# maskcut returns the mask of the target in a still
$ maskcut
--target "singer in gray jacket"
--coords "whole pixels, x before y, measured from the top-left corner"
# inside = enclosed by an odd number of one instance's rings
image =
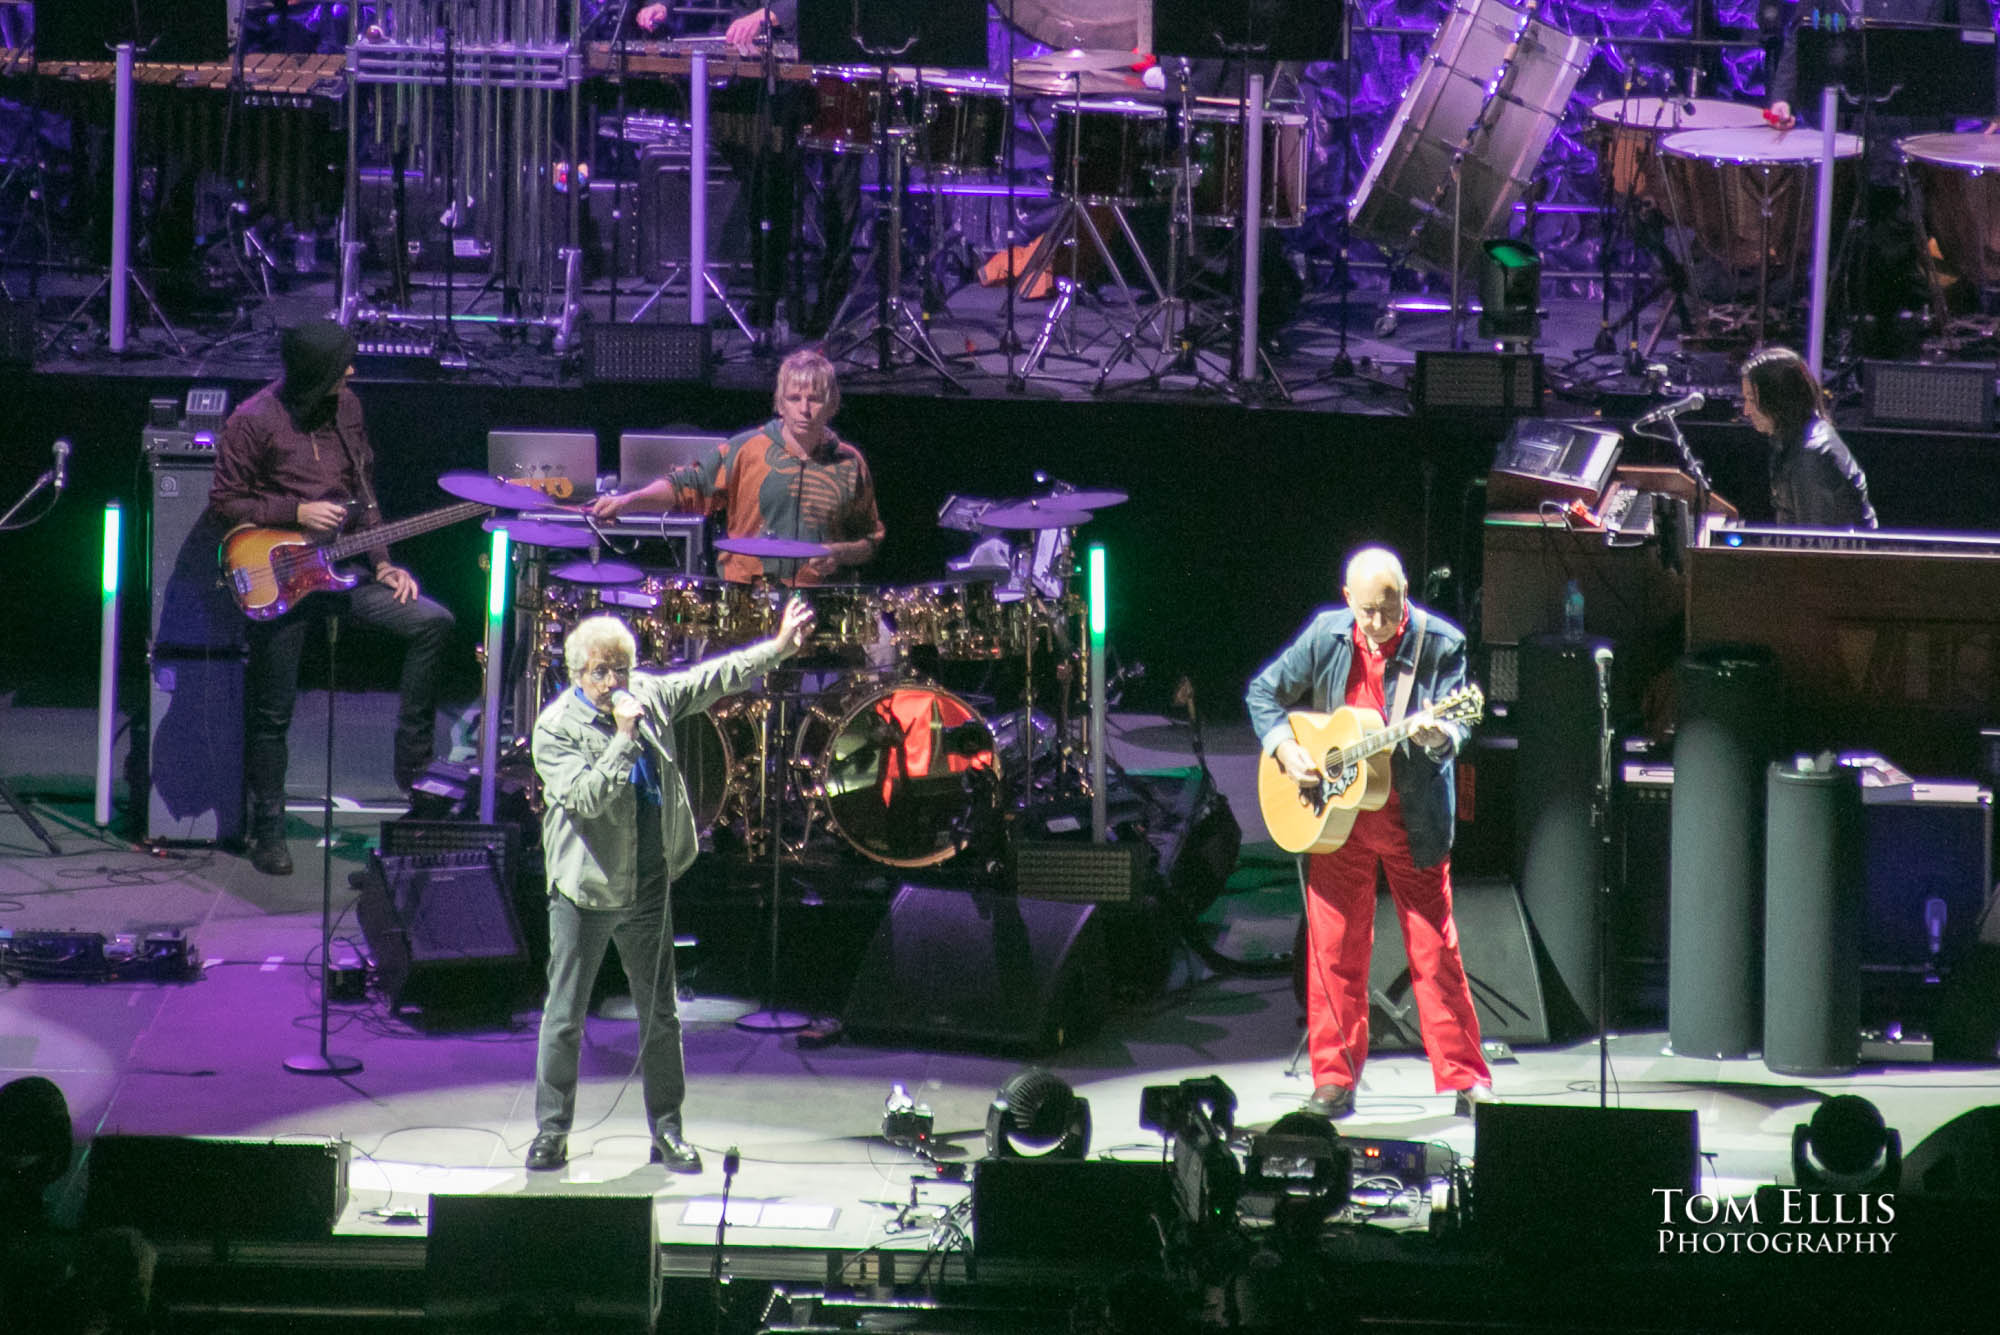
[[[567,1160],[567,1137],[573,1122],[581,1038],[590,991],[608,946],[615,944],[639,1014],[642,1093],[653,1142],[652,1159],[676,1172],[701,1172],[700,1154],[683,1139],[684,1069],[673,960],[670,884],[697,856],[697,831],[673,742],[673,723],[738,690],[797,651],[812,629],[811,607],[795,597],[786,607],[775,637],[669,674],[633,671],[637,645],[629,629],[614,616],[593,616],[579,623],[564,643],[571,685],[541,711],[531,745],[545,803],[543,841],[549,890],[548,992],[538,1038],[535,1109],[538,1129],[525,1160],[530,1171],[558,1170]]]

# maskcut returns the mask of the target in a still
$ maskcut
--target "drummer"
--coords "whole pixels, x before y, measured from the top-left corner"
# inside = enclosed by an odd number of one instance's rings
[[[710,510],[721,515],[729,538],[777,538],[821,544],[827,553],[805,559],[766,557],[726,551],[718,559],[718,573],[732,582],[748,582],[763,575],[791,587],[831,583],[842,569],[862,566],[872,559],[885,534],[868,465],[860,451],[834,434],[828,426],[840,403],[835,368],[819,351],[807,347],[791,353],[777,369],[773,419],[723,441],[708,457],[626,493],[597,498],[588,508],[598,518],[612,518],[628,510]]]

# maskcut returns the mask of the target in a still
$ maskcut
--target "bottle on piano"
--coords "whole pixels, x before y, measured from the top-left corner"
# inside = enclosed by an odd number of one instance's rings
[[[1576,579],[1569,579],[1566,584],[1562,607],[1562,633],[1565,639],[1571,641],[1580,641],[1585,635],[1585,605],[1584,596]]]

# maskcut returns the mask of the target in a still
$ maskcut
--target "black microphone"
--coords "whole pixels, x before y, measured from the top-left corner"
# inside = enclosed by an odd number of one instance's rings
[[[1705,396],[1700,391],[1693,391],[1679,399],[1650,411],[1636,420],[1633,424],[1634,428],[1642,427],[1674,417],[1685,412],[1697,411],[1704,407],[1706,402]]]
[[[59,439],[53,443],[52,449],[54,461],[52,481],[52,487],[57,492],[63,491],[66,485],[67,463],[71,448],[70,442],[65,439]]]

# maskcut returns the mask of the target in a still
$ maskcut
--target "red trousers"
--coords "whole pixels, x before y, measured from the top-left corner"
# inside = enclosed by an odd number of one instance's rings
[[[1406,946],[1424,1046],[1431,1061],[1436,1089],[1441,1092],[1492,1082],[1482,1055],[1478,1023],[1461,957],[1452,906],[1449,858],[1433,868],[1413,864],[1400,816],[1393,805],[1361,813],[1347,841],[1333,853],[1309,855],[1307,863],[1309,953],[1306,975],[1308,1041],[1315,1086],[1356,1086],[1369,1046],[1369,979],[1376,905],[1377,867],[1383,868],[1397,910]]]

